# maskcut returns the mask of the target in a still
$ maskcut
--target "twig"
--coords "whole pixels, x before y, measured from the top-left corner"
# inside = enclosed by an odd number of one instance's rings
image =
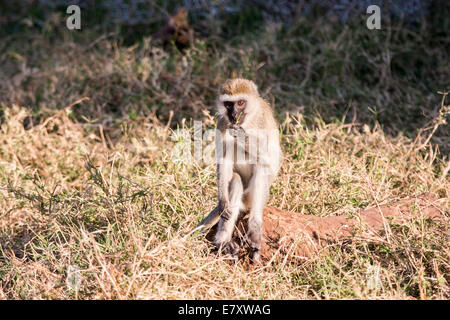
[[[445,105],[445,98],[450,92],[441,92],[437,92],[442,95],[441,105],[438,116],[432,121],[432,126],[421,128],[418,133],[407,154],[407,156],[414,151],[418,151],[427,146],[436,131],[441,124],[446,124],[446,116],[450,114],[450,110],[449,106]],[[423,132],[430,129],[433,128],[431,132],[428,136],[424,143],[417,147],[416,146],[420,139]]]
[[[52,116],[46,119],[40,127],[43,128],[47,125],[49,121],[60,115],[61,115],[67,110],[71,108],[75,105],[81,103],[81,102],[86,100],[90,100],[90,98],[86,96],[84,97],[79,99],[67,106],[62,109]]]

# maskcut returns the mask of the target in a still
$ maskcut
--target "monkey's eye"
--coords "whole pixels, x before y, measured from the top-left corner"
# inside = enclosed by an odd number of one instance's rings
[[[237,102],[238,106],[243,106],[245,104],[245,100],[240,100]]]

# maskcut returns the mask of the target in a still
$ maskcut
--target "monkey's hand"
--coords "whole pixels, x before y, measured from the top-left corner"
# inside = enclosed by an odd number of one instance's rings
[[[216,244],[217,248],[219,252],[226,255],[227,254],[231,255],[233,258],[237,260],[238,258],[239,251],[240,247],[238,243],[237,243],[233,240],[228,241],[228,242],[220,244]]]
[[[219,197],[219,201],[218,205],[220,212],[221,216],[223,213],[223,212],[227,211],[229,207],[229,201],[226,196],[221,194]]]
[[[228,201],[220,201],[221,212],[220,217],[224,220],[226,221],[230,219],[232,213],[231,212],[229,208]]]
[[[235,124],[231,124],[229,127],[229,131],[230,135],[234,137],[245,136],[245,130],[239,125]]]

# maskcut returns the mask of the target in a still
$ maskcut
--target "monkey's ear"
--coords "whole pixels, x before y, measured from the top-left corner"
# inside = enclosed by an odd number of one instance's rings
[[[258,94],[259,94],[257,85],[252,81],[251,83],[252,85],[253,90]]]

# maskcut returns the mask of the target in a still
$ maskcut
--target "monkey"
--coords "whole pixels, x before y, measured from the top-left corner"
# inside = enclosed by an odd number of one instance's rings
[[[198,226],[197,229],[211,227],[218,222],[218,226],[214,241],[215,245],[220,252],[236,258],[240,247],[232,238],[234,227],[240,215],[249,212],[247,239],[251,250],[251,261],[259,263],[262,237],[263,210],[268,200],[270,188],[280,169],[282,153],[280,148],[278,124],[274,116],[271,105],[260,96],[256,84],[252,81],[240,78],[226,80],[219,89],[219,96],[217,100],[218,120],[216,135],[216,154],[217,166],[218,204]]]

